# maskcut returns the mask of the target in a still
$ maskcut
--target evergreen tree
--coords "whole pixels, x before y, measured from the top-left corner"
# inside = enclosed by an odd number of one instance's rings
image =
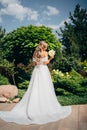
[[[66,51],[65,51],[67,55],[78,57],[80,57],[82,61],[86,59],[87,59],[87,11],[86,9],[82,9],[78,3],[76,6],[73,15],[70,11],[69,17],[70,19],[70,23],[65,22],[65,27],[63,30],[61,27],[61,33],[62,39],[61,37],[62,44],[66,47]]]
[[[6,33],[5,29],[2,29],[1,25],[0,28],[0,64],[2,60],[2,42],[5,35],[5,31]]]

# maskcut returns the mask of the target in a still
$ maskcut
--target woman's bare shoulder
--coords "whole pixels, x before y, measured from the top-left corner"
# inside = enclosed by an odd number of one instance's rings
[[[48,56],[48,54],[45,50],[42,54],[42,58]]]
[[[48,52],[46,51],[44,51],[44,57],[48,56]]]

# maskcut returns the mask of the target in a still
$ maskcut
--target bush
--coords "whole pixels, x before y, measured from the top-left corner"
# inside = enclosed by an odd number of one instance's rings
[[[75,81],[80,83],[81,80],[83,80],[83,77],[77,72],[73,69],[72,69],[69,74],[70,74],[71,78],[69,79],[75,80]]]
[[[0,85],[5,85],[10,84],[8,78],[5,77],[0,74]]]
[[[62,57],[58,59],[55,59],[55,63],[54,61],[52,68],[54,69],[58,69],[62,71],[63,72],[68,72],[72,70],[73,69],[77,71],[81,70],[82,66],[81,68],[81,64],[80,60],[75,59],[75,57]]]
[[[84,87],[87,87],[87,78],[83,78],[83,80],[81,80],[80,85]]]
[[[31,75],[27,72],[25,71],[24,67],[19,68],[18,66],[16,69],[17,72],[19,72],[15,75],[16,83],[19,89],[20,87],[20,86],[22,83],[26,85],[29,84],[30,77]],[[27,83],[23,83],[27,81],[29,83],[25,84]],[[19,84],[20,84],[20,85],[19,86]],[[24,85],[23,84],[23,86],[24,86]],[[21,85],[21,87],[22,87],[22,86]]]
[[[17,97],[22,98],[24,95],[26,91],[25,89],[18,89],[18,93]]]
[[[18,88],[21,89],[25,89],[26,90],[27,89],[29,85],[29,81],[25,80],[24,82],[18,84]]]
[[[57,70],[53,70],[51,74],[52,74],[52,77],[56,93],[56,94],[67,95],[71,95],[71,93],[75,95],[84,96],[82,95],[87,95],[87,86],[86,88],[87,84],[87,79],[85,79],[78,73],[74,70],[70,71],[70,73],[66,72],[67,73],[62,73],[61,71]]]
[[[74,95],[68,91],[64,90],[66,89],[61,88],[57,88],[56,91],[56,95],[67,95],[65,96]]]
[[[60,87],[74,94],[77,94],[78,92],[78,88],[81,87],[79,83],[78,84],[75,80],[67,79],[69,78],[66,79],[58,80],[58,87]]]
[[[71,69],[71,65],[70,65],[68,60],[64,57],[60,58],[62,59],[56,60],[56,61],[53,65],[53,69],[58,69],[62,71],[63,72],[67,72],[71,71],[72,67]]]

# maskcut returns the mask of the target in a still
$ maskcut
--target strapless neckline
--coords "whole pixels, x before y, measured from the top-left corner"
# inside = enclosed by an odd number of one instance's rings
[[[48,56],[44,57],[41,58],[48,58]]]
[[[48,60],[48,56],[40,58],[40,62],[41,60],[43,62]],[[33,57],[33,61],[37,62],[38,61],[34,58]]]

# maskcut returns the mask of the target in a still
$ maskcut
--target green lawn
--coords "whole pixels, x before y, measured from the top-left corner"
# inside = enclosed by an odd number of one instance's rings
[[[57,98],[61,105],[68,105],[81,104],[87,104],[87,96],[81,96],[83,97],[74,95],[70,96],[66,96],[62,95],[64,96],[57,96]]]

